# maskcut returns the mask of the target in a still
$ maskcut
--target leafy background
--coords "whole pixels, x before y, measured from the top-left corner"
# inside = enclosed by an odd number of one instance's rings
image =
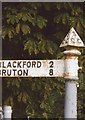
[[[2,27],[3,49],[3,59],[37,59],[63,59],[63,56],[62,51],[65,49],[60,49],[59,46],[71,27],[74,27],[77,32],[78,32],[84,43],[85,43],[84,38],[85,40],[85,20],[84,3],[80,2],[76,2],[72,3],[73,2],[53,3],[30,3],[32,2],[26,3],[22,2],[24,3],[14,2],[16,3],[2,3]],[[65,80],[61,78],[3,78],[3,105],[11,105],[13,108],[13,117],[22,118],[26,118],[24,117],[30,116],[33,118],[58,118],[60,119],[64,117],[63,112],[64,114],[64,107],[65,85]],[[79,73],[79,83],[80,87],[78,89],[78,118],[85,118],[85,82],[84,78],[85,72],[85,49],[82,50],[82,55],[79,59],[79,63],[83,68]]]

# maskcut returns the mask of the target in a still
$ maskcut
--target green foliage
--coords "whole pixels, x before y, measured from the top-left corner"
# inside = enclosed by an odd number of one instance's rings
[[[40,16],[41,17],[37,17],[36,22],[38,27],[41,29],[44,27],[46,27],[46,24],[47,20]]]
[[[3,48],[3,59],[11,58],[12,59],[36,59],[34,58],[41,59],[50,59],[48,58],[55,59],[59,59],[63,58],[63,53],[60,52],[59,46],[61,42],[71,27],[74,27],[77,31],[83,40],[84,38],[85,40],[85,18],[84,14],[83,3],[74,3],[67,2],[63,3],[3,3],[3,24],[2,28]],[[12,105],[13,107],[13,115],[14,117],[18,117],[20,118],[28,115],[34,118],[63,118],[64,109],[64,99],[65,89],[64,91],[65,81],[61,78],[9,78],[4,78],[3,83],[3,104]],[[85,101],[85,98],[82,96],[85,95],[85,82],[84,78],[85,72],[85,50],[84,50],[82,55],[83,56],[79,58],[80,64],[83,68],[80,75],[80,87],[78,91],[78,117],[81,118],[85,118],[84,107],[85,109],[85,104],[83,104],[83,101]]]
[[[38,46],[37,47],[38,43],[37,42],[33,40],[30,40],[26,42],[24,46],[24,50],[28,50],[28,53],[31,55],[34,51],[35,55],[39,53]]]
[[[23,24],[21,28],[22,31],[25,36],[27,33],[30,33],[30,27],[28,25],[24,24]]]
[[[30,2],[27,7],[29,7],[29,9],[26,8],[25,10],[26,5],[25,3],[25,7],[22,7],[19,11],[18,8],[17,4],[15,9],[15,6],[11,6],[11,8],[9,4],[8,5],[7,3],[8,7],[4,5],[3,19],[5,19],[5,23],[3,24],[2,37],[4,40],[6,36],[7,37],[10,39],[14,37],[19,34],[20,36],[20,32],[24,33],[21,35],[26,35],[30,34],[31,30],[30,26],[31,27],[34,27],[35,31],[37,29],[43,29],[43,27],[46,27],[47,20],[41,16],[37,14],[36,10],[34,10],[36,11],[32,10],[36,8],[37,10],[37,6],[35,5],[34,4],[35,8],[30,8],[33,7],[32,4],[30,6]]]

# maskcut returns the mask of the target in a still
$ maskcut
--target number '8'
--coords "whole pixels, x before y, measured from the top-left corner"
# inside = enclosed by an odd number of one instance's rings
[[[49,75],[52,76],[53,74],[53,69],[50,69],[49,71]]]

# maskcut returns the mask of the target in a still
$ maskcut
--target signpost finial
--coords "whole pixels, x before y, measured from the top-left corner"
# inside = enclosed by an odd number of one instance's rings
[[[61,47],[66,47],[70,46],[75,47],[80,47],[78,48],[82,47],[85,47],[83,42],[79,36],[78,34],[73,27],[72,27],[69,32],[64,39],[60,46]]]

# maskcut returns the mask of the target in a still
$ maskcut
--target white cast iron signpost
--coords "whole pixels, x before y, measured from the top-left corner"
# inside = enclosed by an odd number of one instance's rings
[[[81,39],[78,35],[74,29],[75,28],[71,28],[71,29],[67,35],[64,40],[61,44],[60,47],[65,47],[66,49],[66,51],[64,51],[65,56],[65,60],[64,64],[65,62],[64,68],[65,66],[64,73],[64,78],[68,80],[66,80],[65,89],[65,102],[64,117],[67,118],[76,118],[77,120],[77,83],[78,81],[76,80],[80,79],[78,77],[78,71],[81,67],[78,66],[78,56],[82,54],[81,53],[78,49],[81,47],[84,47],[84,44]]]
[[[0,66],[3,66],[0,69],[1,70],[0,75],[2,77],[62,77],[66,79],[65,92],[65,103],[64,118],[73,118],[77,119],[77,80],[79,79],[78,76],[78,70],[81,68],[78,65],[78,56],[81,55],[81,51],[80,53],[79,48],[84,47],[84,44],[81,39],[78,35],[74,28],[71,28],[71,29],[61,44],[60,47],[64,47],[66,50],[65,52],[64,50],[65,59],[59,60],[25,60],[12,60],[10,63],[7,59],[7,61],[4,60],[0,61]],[[11,116],[11,112],[12,112],[10,107],[9,106],[5,106],[4,113],[5,111],[4,118],[10,118]],[[9,114],[6,114],[7,111],[8,111]],[[5,108],[7,107],[7,109]]]

